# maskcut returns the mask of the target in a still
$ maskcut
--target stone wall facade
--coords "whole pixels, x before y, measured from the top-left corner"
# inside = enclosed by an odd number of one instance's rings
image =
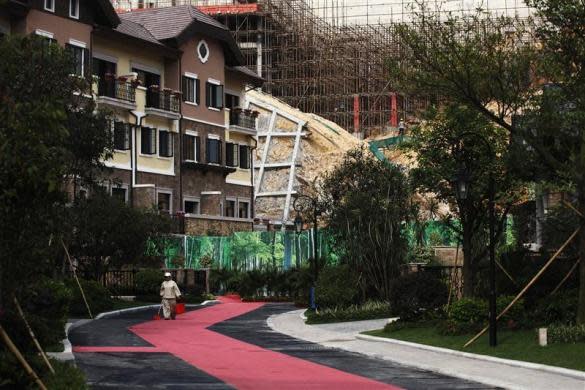
[[[237,219],[219,218],[212,218],[204,216],[185,217],[185,235],[197,236],[212,235],[227,236],[236,232],[249,231],[253,231],[253,222],[250,220]]]

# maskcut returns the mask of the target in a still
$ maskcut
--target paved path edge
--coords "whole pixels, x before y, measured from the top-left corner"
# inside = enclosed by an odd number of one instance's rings
[[[539,370],[571,377],[573,378],[585,380],[585,372],[576,370],[529,362],[507,359],[459,351],[445,348],[430,346],[422,344],[394,339],[380,337],[360,334],[355,337],[358,339],[373,342],[381,342],[408,346],[431,351],[469,358],[479,360],[494,362],[511,366]]]

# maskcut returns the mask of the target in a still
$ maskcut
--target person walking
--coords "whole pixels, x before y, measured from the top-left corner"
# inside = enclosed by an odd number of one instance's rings
[[[175,320],[176,314],[176,305],[177,299],[181,299],[181,293],[176,282],[172,280],[171,272],[166,272],[164,275],[164,280],[161,285],[160,291],[160,295],[162,299],[163,313],[165,321],[170,319]]]

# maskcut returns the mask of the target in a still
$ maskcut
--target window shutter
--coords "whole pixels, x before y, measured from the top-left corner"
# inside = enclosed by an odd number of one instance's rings
[[[223,101],[224,97],[223,86],[215,86],[216,92],[216,94],[215,99],[216,97],[215,106],[216,108],[221,109],[223,108]]]
[[[174,134],[170,132],[167,132],[167,153],[166,157],[173,157],[174,153]]]
[[[194,90],[195,100],[196,104],[200,105],[200,81],[199,79],[195,79],[195,92]]]
[[[156,141],[157,129],[153,128],[151,128],[150,131],[150,138],[151,136],[150,143],[150,148],[151,146],[150,154],[156,154],[157,150],[157,145]]]
[[[249,159],[249,147],[247,146],[241,145],[240,148],[240,168],[244,169],[248,169],[250,168]]]
[[[199,162],[202,161],[200,149],[201,149],[200,144],[200,137],[196,136],[198,137],[195,137],[195,156],[194,160]]]
[[[84,75],[82,75],[90,81],[91,81],[91,61],[89,49],[85,48],[86,49],[83,49],[83,61],[84,70],[83,68]]]
[[[211,145],[212,143],[210,139],[207,139],[206,142],[206,161],[207,163],[211,162]]]
[[[149,129],[145,127],[141,127],[141,153],[146,154],[150,153],[149,152],[148,144],[149,136],[148,131]]]
[[[222,142],[219,140],[217,140],[217,154],[218,152],[217,159],[217,163],[221,165],[222,165],[222,160],[223,162],[222,155]]]
[[[213,93],[212,85],[208,82],[206,82],[206,106],[208,107],[212,107],[212,91]]]
[[[167,157],[168,151],[168,133],[163,131],[159,131],[159,152],[160,156],[165,157]]]
[[[226,143],[226,165],[229,166],[234,166],[234,147],[235,145],[231,143]]]
[[[131,141],[130,143],[131,135],[131,126],[129,123],[125,123],[124,126],[124,144],[125,150],[130,150],[131,148]]]
[[[189,135],[183,135],[183,160],[191,160],[191,161],[195,160],[195,156],[194,154],[195,152],[194,137]]]
[[[188,101],[188,91],[187,78],[184,76],[182,76],[182,93],[183,101]]]

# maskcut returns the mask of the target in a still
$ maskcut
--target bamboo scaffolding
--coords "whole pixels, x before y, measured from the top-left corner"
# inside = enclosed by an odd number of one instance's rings
[[[508,311],[525,293],[538,279],[544,272],[578,234],[581,228],[579,226],[573,233],[554,254],[541,269],[532,279],[512,301],[496,318],[497,321],[504,315],[508,312]],[[486,332],[490,328],[487,326],[465,344],[464,347],[468,346],[474,342]]]
[[[55,371],[48,358],[45,352],[41,346],[32,329],[29,324],[21,307],[16,297],[13,297],[14,303],[20,316],[25,324],[26,327],[37,349],[41,355],[45,363],[49,369],[52,374],[55,374]]]
[[[89,305],[78,277],[76,271],[76,270],[72,261],[68,250],[63,240],[61,240],[62,245],[65,251],[67,257],[74,276],[79,288],[90,318],[93,319],[93,316]]]
[[[12,341],[9,336],[4,329],[0,323],[0,335],[10,351],[12,352],[28,374],[32,377],[39,387],[39,388],[43,390],[47,390],[45,385],[25,359],[24,357]]]
[[[551,295],[555,294],[571,275],[575,270],[579,264],[580,263],[580,259],[579,258],[565,276],[555,288],[551,293]]]

